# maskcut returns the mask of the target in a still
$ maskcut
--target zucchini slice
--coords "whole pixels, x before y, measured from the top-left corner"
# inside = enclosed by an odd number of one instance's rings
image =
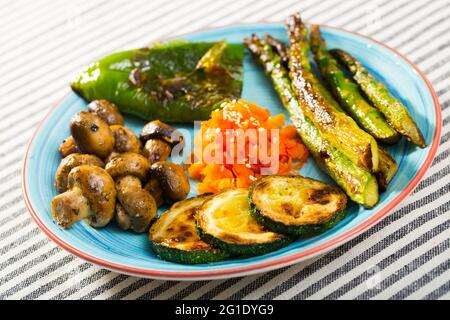
[[[275,232],[268,231],[254,219],[250,212],[248,197],[248,189],[240,188],[230,189],[216,194],[212,197],[204,202],[199,208],[196,215],[197,227],[200,235],[203,240],[217,247],[236,255],[247,256],[261,255],[279,249],[294,240],[292,238]]]
[[[268,176],[254,181],[250,187],[249,197],[251,210],[256,220],[270,230],[277,232],[295,235],[301,235],[322,232],[332,227],[340,220],[344,217],[344,212],[347,202],[347,196],[340,190],[322,182],[312,179],[299,176]]]
[[[201,240],[196,231],[196,228],[194,215],[197,209],[209,196],[204,195],[177,202],[171,208],[164,212],[152,226],[149,232],[149,238],[151,246],[157,256],[165,260],[179,263],[188,264],[209,263],[229,258],[230,254],[222,250],[215,248],[209,244]]]

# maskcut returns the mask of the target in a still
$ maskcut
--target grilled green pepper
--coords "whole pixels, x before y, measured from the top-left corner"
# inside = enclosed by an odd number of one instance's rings
[[[396,98],[392,95],[384,84],[376,80],[374,76],[354,57],[348,53],[342,50],[332,50],[331,53],[339,62],[346,66],[361,89],[385,117],[389,124],[402,135],[406,137],[411,142],[422,148],[426,147],[426,143],[420,130],[409,113],[406,107]]]
[[[242,90],[242,78],[244,47],[240,44],[228,44],[224,42],[210,43],[202,42],[196,43],[177,41],[166,44],[160,44],[153,47],[121,52],[110,55],[86,67],[74,77],[71,83],[72,89],[88,100],[105,99],[116,104],[122,112],[132,114],[147,120],[159,119],[163,121],[178,122],[189,122],[195,120],[204,120],[208,119],[212,110],[219,108],[223,100],[239,98]]]
[[[376,172],[378,167],[378,146],[376,141],[371,135],[359,128],[355,121],[350,117],[346,113],[334,99],[331,94],[322,84],[317,77],[313,74],[309,60],[309,50],[308,31],[306,27],[302,22],[299,14],[295,14],[287,19],[287,26],[289,37],[290,46],[289,51],[289,62],[290,76],[294,90],[299,99],[303,101],[308,107],[305,112],[327,138],[332,141],[353,161],[358,165],[367,170],[372,172]]]
[[[379,169],[377,173],[375,173],[379,186],[380,191],[386,191],[389,184],[392,179],[398,171],[398,164],[387,151],[380,147],[379,150]]]
[[[347,77],[341,69],[336,61],[327,50],[325,42],[321,35],[319,26],[315,25],[311,27],[311,47],[316,62],[322,75],[329,85],[334,96],[340,103],[341,105],[360,126],[363,129],[381,142],[392,144],[398,141],[400,136],[386,121],[380,111],[370,105],[360,93],[357,84]]]
[[[379,198],[377,181],[374,176],[354,163],[338,148],[327,138],[321,132],[318,127],[309,117],[304,110],[309,109],[304,100],[299,101],[292,88],[288,73],[282,62],[281,58],[275,53],[270,45],[254,35],[252,37],[245,39],[245,44],[263,67],[270,78],[284,106],[290,114],[292,123],[296,126],[298,132],[303,142],[321,168],[332,177],[335,182],[343,189],[352,200],[366,207],[372,207],[377,203]]]

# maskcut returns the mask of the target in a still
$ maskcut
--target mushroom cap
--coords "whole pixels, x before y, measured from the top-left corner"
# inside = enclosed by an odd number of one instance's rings
[[[105,165],[103,161],[95,155],[75,153],[73,153],[62,159],[56,171],[55,176],[55,185],[59,193],[67,191],[68,176],[71,170],[76,167],[82,165],[88,165],[95,166],[103,168]]]
[[[142,129],[140,134],[140,138],[142,142],[146,142],[150,139],[158,139],[163,140],[170,144],[172,147],[179,143],[183,141],[183,136],[173,127],[159,120],[155,120],[146,124]]]
[[[89,103],[87,107],[89,111],[95,114],[105,121],[109,125],[124,125],[124,119],[116,105],[104,99],[99,100],[95,100]]]
[[[113,134],[115,140],[114,151],[118,153],[130,152],[139,153],[141,148],[141,143],[140,141],[131,129],[126,127],[122,125],[111,125],[110,128]]]
[[[59,150],[60,155],[64,158],[73,153],[79,153],[80,151],[77,146],[72,136],[67,137],[69,138],[64,139],[62,143],[60,145],[58,150]]]
[[[159,161],[164,161],[168,159],[170,155],[172,150],[172,146],[166,142],[162,140],[158,139],[150,139],[148,140],[147,140],[143,149],[142,152],[143,155],[150,160],[151,164]]]
[[[142,189],[133,189],[127,188],[125,191],[121,192],[118,198],[119,201],[128,215],[129,220],[131,224],[129,228],[130,229],[136,232],[143,232],[147,231],[149,227],[151,222],[156,216],[157,212],[157,208],[156,203],[154,199],[146,190]]]
[[[110,154],[114,147],[114,137],[108,124],[99,117],[92,113],[82,111],[74,115],[71,120],[70,127],[71,133],[79,150],[83,153],[94,154],[103,159],[107,157]]]
[[[157,211],[157,206],[155,200],[148,191],[142,188],[141,181],[136,177],[131,175],[118,178],[116,182],[117,198],[122,208],[116,206],[116,210],[119,209],[116,213],[116,219],[119,223],[119,227],[132,230],[136,232],[143,232],[147,231],[151,221],[156,217]]]
[[[188,178],[182,167],[180,165],[173,163],[164,161],[160,161],[153,164],[150,169],[150,177],[155,178],[159,183],[163,191],[164,199],[171,201],[179,201],[185,199],[188,194],[190,190],[190,186]]]
[[[146,178],[150,165],[149,160],[143,156],[139,154],[130,152],[122,153],[114,157],[107,163],[105,168],[108,173],[115,179],[120,177],[129,175],[137,177],[142,181]]]
[[[97,166],[81,165],[71,170],[68,177],[68,189],[79,189],[81,193],[87,200],[90,212],[86,219],[89,224],[94,227],[102,227],[108,224],[114,216],[116,200],[116,192],[114,180],[111,177],[105,170]]]

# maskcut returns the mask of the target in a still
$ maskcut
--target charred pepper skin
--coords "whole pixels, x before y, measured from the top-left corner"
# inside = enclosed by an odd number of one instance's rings
[[[162,121],[175,122],[190,122],[196,120],[205,120],[209,118],[211,112],[221,106],[221,102],[227,99],[239,98],[242,90],[242,81],[243,59],[245,49],[242,44],[229,44],[218,42],[200,42],[196,43],[177,41],[166,44],[159,44],[152,47],[121,52],[110,55],[82,69],[71,81],[71,86],[73,90],[89,101],[97,99],[105,99],[117,105],[121,112],[135,115],[146,120],[158,119]]]
[[[399,140],[400,136],[386,121],[384,117],[379,110],[371,106],[360,93],[357,84],[347,77],[334,58],[327,50],[325,42],[321,35],[320,28],[318,25],[313,25],[311,29],[311,49],[314,55],[315,60],[323,77],[328,84],[334,96],[340,104],[357,123],[364,130],[381,142],[389,144],[395,143]]]
[[[304,101],[308,107],[305,111],[329,140],[334,142],[350,159],[363,168],[371,172],[376,172],[378,168],[378,146],[376,140],[369,134],[361,129],[352,118],[348,116],[331,94],[314,74],[309,59],[309,52],[308,29],[303,23],[299,14],[294,14],[288,18],[286,23],[288,31],[290,47],[289,50],[289,73],[294,91],[299,99]]]
[[[405,106],[389,92],[388,88],[381,82],[376,80],[374,76],[354,57],[345,51],[337,49],[330,51],[333,56],[349,70],[355,80],[358,84],[360,88],[379,111],[383,113],[388,123],[399,133],[416,145],[422,148],[426,148],[426,143],[422,134]]]
[[[253,35],[253,36],[244,40],[247,47],[257,60],[263,67],[266,73],[271,79],[275,89],[279,96],[284,106],[291,116],[291,121],[295,125],[302,140],[319,166],[343,189],[352,200],[366,207],[371,208],[378,202],[379,197],[377,181],[374,176],[351,161],[343,152],[324,136],[316,125],[305,112],[308,107],[305,102],[298,99],[292,88],[288,72],[284,66],[282,60],[273,50],[271,46],[266,42]]]

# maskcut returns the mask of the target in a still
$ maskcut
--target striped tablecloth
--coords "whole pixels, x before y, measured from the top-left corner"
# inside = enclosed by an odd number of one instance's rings
[[[212,299],[216,298],[229,299],[443,299],[450,298],[450,157],[450,92],[449,88],[450,66],[450,1],[395,0],[365,1],[322,0],[218,1],[201,0],[73,1],[24,1],[2,0],[0,6],[0,270],[0,299]],[[111,272],[86,262],[60,249],[39,230],[26,210],[21,194],[20,170],[26,145],[34,129],[51,105],[68,90],[68,82],[72,74],[86,64],[114,51],[143,46],[156,39],[206,28],[238,23],[257,22],[263,20],[280,21],[298,9],[308,21],[337,26],[369,35],[395,48],[415,62],[431,81],[439,96],[443,114],[443,129],[440,147],[429,171],[414,192],[391,214],[368,231],[331,252],[307,262],[263,274],[226,280],[189,282],[161,281],[136,278]]]

